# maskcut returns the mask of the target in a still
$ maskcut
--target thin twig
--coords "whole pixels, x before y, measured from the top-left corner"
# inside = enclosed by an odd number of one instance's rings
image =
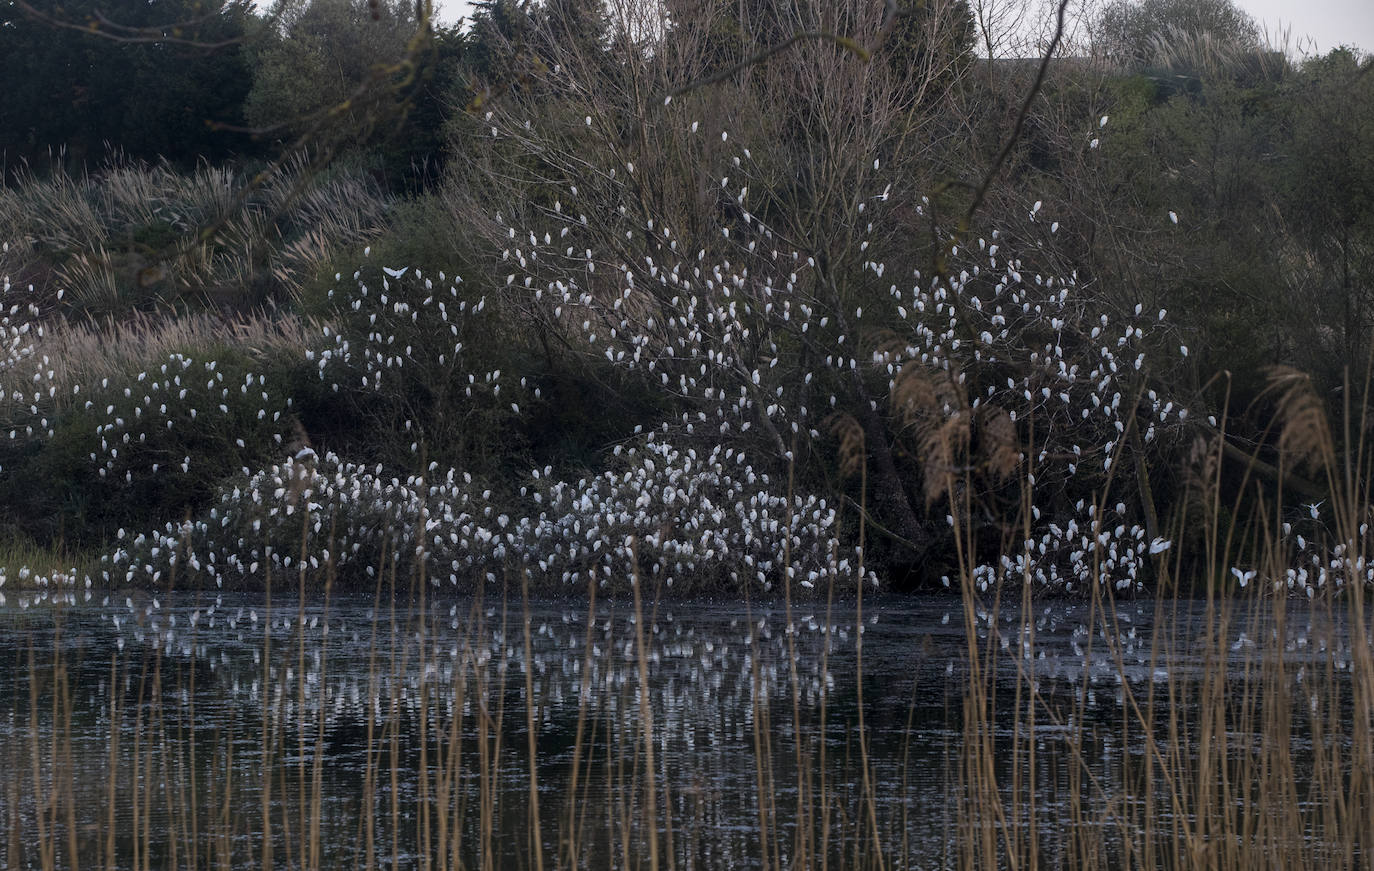
[[[961,232],[970,226],[974,216],[983,203],[990,188],[1020,138],[1032,105],[1042,88],[1050,65],[1055,55],[1064,33],[1066,11],[1070,0],[1060,0],[1056,14],[1056,25],[1053,37],[1038,66],[1036,76],[1021,106],[1012,131],[976,190],[974,197],[960,223]]]
[[[866,62],[871,59],[871,52],[852,39],[826,31],[798,31],[783,41],[765,49],[713,74],[686,84],[667,93],[664,98],[670,98],[726,80],[744,69],[759,64],[800,42],[807,40],[830,41],[853,53]]]

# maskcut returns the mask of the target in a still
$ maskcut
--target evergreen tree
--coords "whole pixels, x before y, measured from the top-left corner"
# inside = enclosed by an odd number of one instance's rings
[[[41,167],[52,153],[64,153],[73,164],[101,160],[108,148],[137,159],[165,159],[188,166],[201,159],[218,160],[253,146],[246,137],[217,129],[217,124],[241,125],[241,104],[251,81],[241,42],[252,17],[250,0],[156,0],[73,0],[51,9],[52,21],[36,19],[11,0],[0,0],[0,77],[6,84],[5,100],[0,101],[0,148],[9,171],[24,162]]]

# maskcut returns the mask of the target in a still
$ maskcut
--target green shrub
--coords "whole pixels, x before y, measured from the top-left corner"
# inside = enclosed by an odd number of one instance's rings
[[[8,524],[43,543],[63,539],[82,545],[99,544],[119,526],[140,526],[201,509],[211,497],[218,482],[285,450],[295,428],[295,394],[318,386],[306,370],[303,348],[272,339],[261,327],[257,335],[267,339],[261,348],[223,336],[218,342],[176,347],[90,376],[43,366],[54,358],[40,353],[32,366],[10,372],[37,370],[29,382],[38,386],[34,394],[12,393],[3,410],[7,432],[0,435],[0,508]]]
[[[348,279],[342,276],[325,297],[333,326],[325,329],[323,348],[308,354],[328,388],[351,398],[363,434],[377,446],[377,459],[412,470],[422,451],[428,459],[466,470],[524,469],[528,445],[525,421],[543,401],[535,353],[514,309],[443,271],[433,275],[407,266],[378,265],[376,254]]]

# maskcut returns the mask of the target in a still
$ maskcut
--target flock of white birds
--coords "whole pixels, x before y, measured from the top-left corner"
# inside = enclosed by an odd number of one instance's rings
[[[1172,544],[1147,529],[1132,501],[1106,497],[1155,440],[1216,432],[1216,418],[1162,393],[1150,372],[1188,355],[1163,311],[1119,303],[1080,287],[1075,276],[1038,275],[1023,259],[1047,264],[1059,229],[1036,201],[1015,240],[996,232],[963,245],[950,236],[948,258],[937,274],[894,275],[884,262],[863,259],[859,286],[841,290],[826,272],[749,210],[750,150],[742,147],[718,182],[722,197],[714,241],[689,247],[633,193],[635,166],[590,170],[547,209],[530,207],[505,225],[503,303],[532,311],[596,356],[670,393],[680,411],[673,419],[642,422],[604,457],[604,467],[573,480],[534,468],[519,488],[519,506],[498,505],[467,471],[429,465],[418,475],[303,449],[289,454],[293,398],[266,375],[225,376],[215,360],[172,354],[128,378],[82,383],[43,353],[45,329],[27,292],[4,283],[2,382],[8,439],[51,439],[56,418],[75,405],[104,415],[90,459],[103,478],[134,480],[135,470],[195,475],[194,457],[140,450],[155,433],[194,422],[226,432],[232,448],[271,438],[287,456],[269,468],[241,470],[199,518],[121,535],[94,572],[101,585],[161,585],[172,575],[221,585],[264,573],[337,569],[421,571],[431,583],[472,584],[514,570],[568,586],[625,585],[639,577],[678,589],[775,588],[785,580],[801,590],[879,581],[864,565],[857,542],[840,540],[837,500],[793,492],[785,470],[796,444],[818,439],[830,413],[853,406],[855,383],[878,385],[868,400],[900,432],[947,432],[946,459],[962,475],[974,471],[969,442],[990,413],[1008,419],[1015,435],[1015,472],[1031,516],[1020,546],[970,571],[981,591],[1007,580],[1074,593],[1096,583],[1137,591]],[[364,267],[329,293],[339,315],[303,353],[331,388],[387,394],[418,378],[518,416],[523,403],[544,401],[537,387],[480,364],[489,300],[455,278],[400,266]],[[1284,527],[1295,548],[1291,571],[1272,582],[1308,596],[1353,577],[1374,581],[1374,569],[1343,550],[1308,541]],[[493,134],[536,148],[532,127],[491,118]],[[871,216],[896,200],[890,189],[857,202],[857,214]],[[970,520],[945,497],[931,502],[950,527]],[[920,379],[937,410],[917,406],[903,380]],[[1151,360],[1163,347],[1178,347],[1172,361]],[[1248,584],[1255,570],[1238,566],[1236,577]],[[705,135],[694,121],[683,137]],[[922,215],[925,199],[907,205]]]

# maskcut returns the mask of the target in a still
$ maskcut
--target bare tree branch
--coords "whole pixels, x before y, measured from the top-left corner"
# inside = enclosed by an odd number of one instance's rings
[[[1019,140],[1033,104],[1043,86],[1048,70],[1064,34],[1066,13],[1069,0],[1059,0],[1056,15],[1056,24],[1053,36],[1039,64],[1035,78],[1023,101],[1011,133],[996,156],[991,166],[975,191],[974,197],[959,224],[959,236],[966,232],[974,216],[983,203],[991,186]]]
[[[765,49],[711,75],[686,84],[667,93],[666,98],[675,97],[696,89],[705,87],[727,80],[742,70],[761,63],[801,42],[809,40],[830,41],[853,53],[866,62],[871,59],[871,52],[860,45],[853,39],[828,32],[818,31],[800,31],[779,43]]]

